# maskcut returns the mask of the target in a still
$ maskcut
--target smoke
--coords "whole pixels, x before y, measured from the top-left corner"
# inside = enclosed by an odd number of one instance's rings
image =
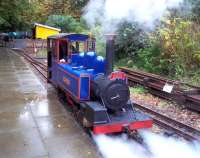
[[[83,16],[86,20],[90,27],[94,27],[96,24],[100,24],[103,28],[104,33],[105,32],[114,32],[116,31],[118,26],[121,22],[126,21],[131,23],[135,22],[146,27],[153,28],[156,21],[160,19],[166,12],[167,9],[171,9],[179,7],[179,5],[185,0],[90,0],[86,7],[84,9],[84,14]]]
[[[167,137],[149,132],[142,132],[142,136],[147,146],[148,150],[135,142],[132,140],[126,139],[126,138],[122,136],[115,137],[102,135],[94,137],[98,147],[104,158],[189,158],[199,158],[200,154],[200,144],[196,143],[190,143],[186,142],[173,138]]]

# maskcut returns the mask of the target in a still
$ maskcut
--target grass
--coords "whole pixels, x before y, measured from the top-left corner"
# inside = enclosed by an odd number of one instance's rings
[[[125,59],[121,59],[117,61],[115,61],[114,65],[114,69],[117,70],[120,68],[118,67],[126,67],[131,68],[135,70],[139,69],[135,66],[137,65],[134,65],[134,61],[130,58],[123,58]]]
[[[147,91],[144,87],[140,86],[136,86],[138,87],[131,87],[129,88],[131,93],[140,94],[148,93],[147,92]]]

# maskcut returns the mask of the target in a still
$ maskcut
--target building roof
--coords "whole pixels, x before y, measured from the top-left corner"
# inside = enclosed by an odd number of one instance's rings
[[[53,27],[50,26],[37,23],[34,23],[35,26],[45,27],[46,28],[58,31],[61,31],[61,29]]]

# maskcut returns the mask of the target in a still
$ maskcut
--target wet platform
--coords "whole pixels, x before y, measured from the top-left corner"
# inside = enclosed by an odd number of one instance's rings
[[[91,139],[74,120],[68,111],[64,107],[58,99],[54,88],[50,84],[46,89],[41,83],[31,69],[28,63],[22,58],[9,49],[4,48],[0,48],[0,157],[3,158],[98,158],[99,156],[94,144]]]

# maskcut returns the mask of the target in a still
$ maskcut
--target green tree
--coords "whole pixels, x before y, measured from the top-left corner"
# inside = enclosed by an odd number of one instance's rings
[[[50,17],[49,15],[47,22],[46,20],[46,24],[50,26],[59,28],[64,32],[81,32],[82,30],[82,29],[79,22],[78,22],[71,16],[54,15],[51,15]]]
[[[146,46],[148,39],[148,37],[144,31],[139,28],[137,24],[133,24],[125,22],[120,25],[118,30],[117,32],[116,47],[115,45],[116,56],[119,60],[120,59],[124,57],[131,57],[135,56],[135,55],[139,49],[143,48]]]
[[[82,11],[82,10],[86,4],[87,4],[88,0],[44,0],[33,0],[32,4],[35,4],[35,8],[36,8],[37,15],[36,15],[40,21],[43,21],[46,17],[46,19],[51,15],[69,15],[73,16],[73,17],[78,19],[81,17]]]
[[[31,23],[31,17],[33,14],[34,10],[32,5],[31,4],[28,0],[13,0],[11,1],[0,1],[0,30],[6,31],[10,31],[23,30],[27,28],[28,28]]]
[[[187,0],[185,1],[189,1],[190,4],[192,8],[192,15],[196,21],[197,20],[199,23],[200,21],[200,0]]]
[[[79,19],[81,17],[83,8],[85,7],[89,0],[68,0],[69,2],[71,12],[72,10],[72,15],[77,18]]]
[[[0,2],[0,30],[3,31],[9,31],[26,30],[31,28],[33,23],[36,22],[41,23],[45,23],[50,15],[71,15],[71,16],[76,18],[79,20],[82,13],[82,10],[88,1],[89,0],[35,0],[12,0],[8,1],[2,0]],[[71,24],[75,26],[75,23]]]
[[[138,51],[136,61],[137,66],[151,72],[159,73],[173,77],[183,77],[193,72],[198,72],[200,64],[200,45],[199,47],[200,39],[200,26],[195,23],[184,19],[178,18],[173,18],[169,19],[163,20],[163,26],[158,28],[155,33],[151,34],[149,39],[149,43],[147,47]]]

